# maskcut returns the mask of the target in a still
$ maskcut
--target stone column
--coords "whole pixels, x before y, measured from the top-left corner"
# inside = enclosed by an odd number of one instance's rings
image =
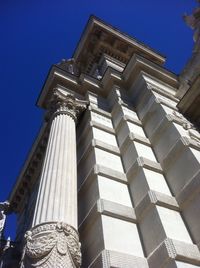
[[[44,162],[40,182],[32,226],[31,230],[27,231],[25,236],[26,242],[24,252],[22,267],[28,268],[31,267],[37,267],[41,268],[45,267],[56,267],[60,268],[69,267],[80,267],[81,260],[80,245],[77,230],[77,174],[76,151],[76,134],[75,123],[80,112],[86,108],[86,102],[77,100],[71,95],[66,95],[59,91],[55,90],[49,106],[50,114],[50,132]]]

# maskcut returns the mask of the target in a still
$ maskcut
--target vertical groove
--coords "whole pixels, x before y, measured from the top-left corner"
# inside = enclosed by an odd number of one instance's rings
[[[57,220],[56,209],[59,196],[59,193],[57,193],[57,183],[59,171],[59,163],[60,159],[59,158],[60,150],[61,140],[62,122],[62,114],[59,114],[58,118],[59,122],[59,127],[57,140],[56,153],[55,158],[55,162],[53,172],[53,174],[52,174],[54,178],[53,180],[54,184],[54,187],[52,187],[53,196],[52,209],[52,213],[51,215],[52,219]]]
[[[49,176],[49,172],[51,172],[52,157],[54,156],[55,144],[55,138],[57,134],[58,128],[58,122],[55,117],[55,130],[53,134],[53,141],[51,145],[50,145],[51,147],[49,152],[48,161],[48,166],[46,167],[44,181],[45,179],[46,183],[43,195],[44,195],[42,202],[43,205],[47,205],[48,203],[48,201],[47,201],[50,195],[51,182]],[[45,221],[46,217],[46,212],[49,210],[45,207],[43,214],[43,216],[40,220],[40,222],[43,221]],[[45,211],[45,215],[44,213]]]
[[[47,196],[48,204],[47,202],[48,209],[47,209],[43,212],[45,213],[44,218],[40,221],[47,221],[52,210],[52,206],[51,205],[53,201],[52,192],[52,178],[54,166],[55,161],[56,157],[57,144],[57,140],[59,137],[58,132],[59,134],[59,116],[56,116],[54,120],[56,121],[56,131],[54,137],[54,141],[52,145],[51,151],[51,155],[49,159],[49,164],[48,169],[46,173],[46,178],[48,186],[49,184],[48,191],[49,192],[45,191],[45,193]]]
[[[52,144],[51,153],[51,157],[49,159],[49,163],[47,172],[46,176],[48,177],[46,178],[47,180],[50,175],[53,169],[53,164],[55,160],[56,143],[56,140],[55,140],[57,136],[58,132],[59,124],[59,120],[58,122],[57,117],[54,118],[54,119],[56,122],[56,129],[54,135],[54,142]],[[46,194],[46,196],[47,204],[51,207],[50,205],[52,201],[51,194],[51,184],[50,182],[49,182],[48,186],[49,184],[48,190]],[[49,210],[47,208],[45,211],[45,216],[44,216],[45,218],[43,219],[47,219],[49,214]]]
[[[41,212],[41,197],[43,190],[45,182],[42,178],[43,178],[46,168],[46,166],[48,162],[49,156],[49,152],[53,142],[53,138],[56,127],[55,126],[55,122],[52,122],[52,125],[50,130],[48,143],[47,145],[47,149],[45,155],[45,157],[42,169],[40,183],[39,190],[38,192],[36,205],[35,210],[33,221],[33,224],[37,224],[38,222],[38,216],[40,216]],[[37,211],[37,216],[36,214]],[[39,215],[38,213],[39,211]]]
[[[65,160],[63,164],[63,177],[64,177],[66,181],[64,181],[63,186],[63,190],[65,194],[64,198],[63,199],[63,212],[62,210],[63,215],[66,215],[67,214],[66,208],[67,196],[67,172],[66,172],[68,160],[68,155],[66,151],[66,156]],[[69,138],[68,135],[65,135],[65,140],[64,142],[65,150],[67,150],[68,146],[67,142]],[[69,120],[67,120],[69,119],[65,120],[65,124],[66,134],[68,131],[68,124]],[[64,216],[66,217],[68,216]]]
[[[60,115],[62,116],[61,119],[62,128],[61,131],[60,150],[59,157],[59,167],[58,172],[59,170],[58,177],[57,188],[59,197],[57,201],[57,207],[56,211],[57,213],[57,217],[58,221],[62,220],[60,216],[62,208],[61,204],[63,196],[62,185],[65,181],[65,178],[63,176],[63,170],[64,152],[64,144],[65,126],[65,115]]]
[[[60,199],[60,203],[59,207],[60,205],[59,216],[59,220],[63,219],[62,218],[62,215],[64,215],[64,211],[63,209],[64,203],[63,205],[64,198],[66,194],[65,183],[66,178],[65,175],[65,165],[64,167],[65,159],[66,142],[66,136],[67,138],[66,132],[67,134],[66,123],[66,119],[64,116],[63,121],[63,129],[64,127],[63,136],[63,148],[62,157],[63,159],[61,167],[62,171],[62,183],[60,185],[60,192],[61,194]]]
[[[77,228],[77,191],[76,184],[77,186],[76,165],[76,141],[75,122],[69,115],[63,114],[59,114],[53,119],[51,127],[42,171],[41,176],[41,180],[37,198],[37,206],[34,217],[34,225],[45,222],[56,221],[63,221]]]

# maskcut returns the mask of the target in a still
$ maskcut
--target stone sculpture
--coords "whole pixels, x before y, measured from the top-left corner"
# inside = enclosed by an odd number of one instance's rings
[[[6,214],[8,210],[9,206],[9,202],[8,201],[2,202],[0,204],[0,240],[3,234],[4,226],[5,226]]]
[[[186,24],[194,30],[193,41],[194,39],[194,45],[191,58],[188,62],[180,75],[180,83],[181,81],[180,89],[180,93],[182,97],[183,95],[190,86],[193,81],[195,80],[198,75],[200,75],[200,6],[198,6],[198,7],[194,9],[193,14],[189,15],[185,14],[183,17]],[[200,4],[200,0],[196,1]]]

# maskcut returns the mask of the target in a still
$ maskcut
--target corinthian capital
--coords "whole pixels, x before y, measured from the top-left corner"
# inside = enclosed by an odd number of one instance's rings
[[[75,98],[73,95],[64,93],[58,89],[54,89],[54,91],[52,95],[52,97],[49,103],[49,109],[50,115],[52,115],[54,116],[58,114],[67,114],[73,118],[76,121],[81,112],[85,110],[87,108],[88,102],[86,101],[80,100]]]
[[[26,232],[25,237],[26,241],[24,254],[21,267],[29,268],[33,267],[44,268],[49,267],[53,267],[66,268],[64,267],[72,268],[76,268],[80,267],[81,263],[81,256],[79,238],[77,231],[72,227],[68,224],[59,222],[58,223],[51,222],[42,224],[36,226],[29,231]]]

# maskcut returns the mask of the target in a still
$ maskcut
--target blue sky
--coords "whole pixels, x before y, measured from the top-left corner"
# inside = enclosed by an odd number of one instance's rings
[[[185,12],[190,13],[197,4],[192,0],[119,0],[79,0],[73,1],[65,0],[17,0],[0,0],[0,76],[1,98],[0,112],[1,116],[0,149],[0,161],[1,165],[0,182],[0,201],[4,201],[8,196],[36,136],[43,119],[43,112],[35,106],[36,100],[51,65],[58,62],[63,58],[70,58],[78,41],[89,16],[93,14],[162,53],[168,58],[165,67],[178,74],[191,54],[193,44],[192,37],[192,31],[183,23],[182,16]],[[14,237],[13,217],[9,217],[7,233]]]

